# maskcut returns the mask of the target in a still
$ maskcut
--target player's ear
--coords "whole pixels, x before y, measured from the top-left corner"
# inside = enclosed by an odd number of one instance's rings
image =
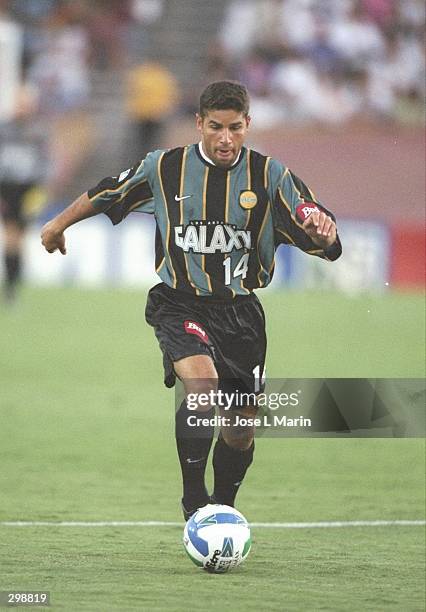
[[[246,125],[247,129],[249,128],[251,121],[251,117],[252,116],[248,115],[246,117]]]
[[[197,112],[196,115],[196,126],[199,131],[203,130],[202,129],[203,119]]]

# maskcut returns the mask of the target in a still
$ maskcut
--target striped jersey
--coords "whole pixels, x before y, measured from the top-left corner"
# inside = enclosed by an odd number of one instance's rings
[[[302,229],[303,220],[314,210],[323,210],[333,218],[304,183],[280,162],[243,146],[237,163],[226,169],[211,164],[201,152],[199,143],[186,146],[149,153],[146,158],[118,176],[105,178],[87,193],[94,207],[108,216],[114,224],[118,224],[132,211],[154,214],[156,222],[156,270],[162,281],[171,287],[198,296],[213,296],[224,299],[251,293],[255,289],[268,286],[273,276],[275,252],[280,244],[294,245],[309,254],[332,260],[337,259],[341,253],[340,239],[326,251],[318,247]]]
[[[49,158],[48,143],[43,126],[31,119],[26,120],[12,121],[6,123],[0,122],[0,183],[20,185],[29,185],[47,180],[49,173]]]

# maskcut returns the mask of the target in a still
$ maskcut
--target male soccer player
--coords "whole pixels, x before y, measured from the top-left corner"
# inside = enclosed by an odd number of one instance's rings
[[[202,93],[196,123],[202,139],[198,144],[152,152],[130,169],[114,177],[105,178],[42,228],[42,242],[49,253],[58,249],[65,255],[64,230],[74,223],[102,212],[116,225],[134,210],[154,214],[156,221],[156,270],[162,281],[150,290],[146,310],[146,321],[153,326],[163,354],[166,386],[174,386],[176,376],[183,382],[187,399],[229,388],[254,393],[259,391],[265,362],[266,342],[264,313],[254,290],[268,285],[273,276],[275,251],[280,244],[292,244],[310,254],[330,260],[336,260],[342,252],[334,218],[317,200],[308,187],[283,164],[244,146],[250,122],[248,92],[241,84],[225,81],[210,84]],[[210,501],[232,505],[254,455],[254,428],[248,425],[222,427],[213,452],[214,492],[209,498],[204,479],[206,464],[213,438],[213,428],[193,416],[212,417],[215,405],[195,402],[195,413],[185,400],[176,413],[176,439],[183,480],[182,505],[185,519]],[[227,412],[220,407],[221,416],[231,417],[231,424],[238,421],[236,415],[254,417],[257,407],[250,405]]]
[[[2,255],[5,273],[3,292],[5,301],[11,303],[15,300],[17,288],[21,280],[23,242],[31,204],[43,201],[43,188],[47,183],[49,172],[49,158],[46,138],[38,122],[36,103],[32,94],[27,86],[22,85],[18,93],[14,109],[13,118],[7,122],[0,122],[0,216],[4,232],[4,242]]]

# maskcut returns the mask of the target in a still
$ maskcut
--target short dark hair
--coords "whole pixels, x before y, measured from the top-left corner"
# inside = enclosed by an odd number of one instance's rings
[[[245,86],[240,83],[232,81],[221,81],[211,83],[205,88],[200,97],[199,111],[200,117],[205,117],[208,111],[213,110],[234,110],[243,113],[246,117],[249,112],[249,95]]]

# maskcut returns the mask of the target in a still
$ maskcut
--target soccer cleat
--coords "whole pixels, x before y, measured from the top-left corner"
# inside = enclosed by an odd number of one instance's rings
[[[184,518],[185,521],[188,521],[195,512],[197,510],[190,511],[186,509],[182,500],[181,505]]]
[[[219,501],[215,498],[214,494],[211,494],[209,499],[210,499],[209,503],[215,505],[223,505],[224,502]],[[234,504],[231,504],[227,503],[224,505],[227,505],[231,507],[234,507]]]
[[[191,510],[187,510],[183,502],[183,498],[181,501],[182,513],[183,511],[184,520],[187,521],[195,514],[199,508],[203,507],[208,504],[211,503],[210,498],[208,498],[205,503],[201,504],[195,508]]]

